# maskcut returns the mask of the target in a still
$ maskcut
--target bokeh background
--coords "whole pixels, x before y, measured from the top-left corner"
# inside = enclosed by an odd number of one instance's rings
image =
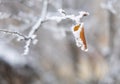
[[[0,32],[0,84],[119,84],[120,82],[120,65],[119,67],[120,61],[120,28],[119,30],[120,24],[120,0],[48,0],[49,2],[47,12],[48,15],[53,16],[58,16],[59,14],[57,10],[61,8],[65,10],[67,14],[73,14],[78,15],[80,11],[86,11],[90,13],[90,15],[83,18],[81,21],[84,22],[85,32],[88,48],[88,52],[83,51],[77,47],[75,42],[74,37],[71,31],[71,27],[73,24],[73,22],[69,20],[64,20],[58,23],[55,21],[50,21],[44,22],[37,32],[36,31],[38,41],[36,45],[31,44],[29,53],[25,56],[22,55],[23,51],[24,51],[25,41],[17,41],[17,37],[13,35],[2,32]],[[43,5],[44,0],[0,0],[0,29],[2,29],[19,32],[25,35],[27,35],[40,16]]]

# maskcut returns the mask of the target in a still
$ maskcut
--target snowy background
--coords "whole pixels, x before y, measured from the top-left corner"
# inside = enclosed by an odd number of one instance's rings
[[[0,0],[0,84],[119,84],[120,82],[120,65],[119,67],[120,61],[120,31],[119,27],[120,27],[120,0]],[[57,10],[62,8],[66,12],[61,14],[72,15],[78,16],[80,11],[85,11],[89,13],[89,15],[84,17],[80,19],[84,24],[85,35],[88,47],[88,51],[86,52],[82,51],[76,44],[74,36],[71,30],[72,26],[76,24],[74,21],[69,19],[63,19],[61,20],[56,18],[62,16]]]

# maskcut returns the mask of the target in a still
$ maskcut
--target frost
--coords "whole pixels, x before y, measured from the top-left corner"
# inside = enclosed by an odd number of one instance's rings
[[[22,34],[18,32],[12,32],[14,31],[0,29],[0,33],[1,32],[8,34],[15,35],[17,38],[18,36],[18,41],[20,41],[22,39],[26,40],[28,38]]]
[[[65,16],[66,14],[65,10],[61,9],[58,9],[58,13],[59,11],[61,15]]]
[[[87,51],[87,47],[86,40],[84,34],[84,32],[83,23],[80,21],[82,17],[83,18],[85,16],[89,15],[89,13],[84,11],[79,12],[79,15],[76,16],[72,14],[71,15],[67,15],[65,11],[62,9],[58,9],[58,10],[62,16],[50,16],[52,17],[48,16],[47,17],[46,19],[49,20],[53,20],[59,23],[61,21],[65,19],[69,19],[75,22],[76,25],[72,27],[72,31],[75,38],[76,44],[78,47],[81,47],[81,50]],[[75,27],[77,27],[77,30],[74,30]]]
[[[44,0],[43,3],[43,8],[41,13],[41,17],[39,17],[39,18],[35,24],[35,26],[34,24],[31,30],[28,35],[28,39],[29,38],[27,42],[26,40],[26,44],[24,48],[25,48],[23,55],[27,55],[28,54],[31,43],[35,38],[37,36],[35,34],[38,30],[41,24],[45,19],[46,14],[47,12],[48,0]]]
[[[27,40],[29,41],[26,41],[26,45],[24,47],[25,49],[23,55],[27,55],[29,51],[31,40]]]
[[[28,34],[29,35],[24,35],[18,32],[14,32],[6,30],[2,30],[2,28],[0,31],[5,33],[14,35],[18,37],[17,41],[24,40],[25,42],[24,51],[23,55],[27,55],[29,52],[29,51],[31,44],[35,44],[39,41],[35,38],[37,37],[36,33],[39,29],[42,23],[44,23],[44,22],[53,20],[59,23],[60,22],[63,20],[68,19],[69,19],[75,22],[75,24],[81,24],[81,23],[80,19],[84,16],[86,16],[90,14],[87,12],[82,11],[78,13],[80,14],[76,15],[72,14],[68,14],[64,11],[66,10],[61,9],[58,9],[58,10],[61,15],[57,16],[48,16],[47,14],[48,0],[43,0],[43,5],[42,9],[41,14],[38,19],[37,19],[35,23],[31,28]],[[83,50],[87,49],[85,48],[86,46],[83,40],[86,40],[84,39],[81,40],[80,38],[81,38],[78,34],[78,33],[80,34],[82,27],[81,29],[81,25],[79,29],[79,30],[74,32],[73,34],[74,34],[76,42],[76,44],[79,48],[80,46],[82,50]],[[27,23],[28,25],[30,22],[30,21],[26,19],[23,20],[24,16],[25,18],[26,16],[27,15],[22,12],[20,12],[18,13],[19,17],[17,16],[13,16],[14,19],[17,19],[21,21],[21,20]],[[59,32],[55,32],[57,31],[53,32],[56,34],[55,37],[55,38],[59,38],[67,36],[66,35],[64,29],[62,29],[60,30],[59,28]],[[9,17],[11,15],[1,14],[0,12],[1,17],[2,16],[1,18]],[[29,16],[32,17],[31,15],[28,15],[28,17],[29,19]],[[14,28],[12,27],[14,26],[10,27],[10,29]],[[57,35],[60,33],[61,33],[61,35]],[[33,21],[35,19],[34,17]],[[14,30],[16,29],[15,27]]]
[[[62,9],[57,10],[60,12],[62,16],[48,16],[47,15],[46,20],[53,20],[58,22],[58,23],[63,20],[66,19],[72,19],[70,20],[77,22],[75,23],[80,23],[80,19],[84,16],[90,15],[88,14],[90,13],[83,11],[79,12],[79,15],[76,16],[72,14],[71,15],[67,15],[65,11]]]
[[[83,25],[85,25],[82,23],[81,24],[78,24],[72,27],[72,31],[75,38],[76,44],[78,47],[81,47],[81,50],[87,51],[88,49],[87,48],[86,40],[85,39],[83,28],[84,28]],[[82,32],[83,32],[83,33]],[[82,34],[81,34],[82,33]]]

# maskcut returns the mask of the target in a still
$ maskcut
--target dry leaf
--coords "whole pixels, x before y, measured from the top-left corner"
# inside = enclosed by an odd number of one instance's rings
[[[87,51],[87,46],[84,32],[84,24],[82,23],[80,24],[78,24],[73,27],[73,32],[76,42],[76,44],[79,48],[80,46],[82,50]]]

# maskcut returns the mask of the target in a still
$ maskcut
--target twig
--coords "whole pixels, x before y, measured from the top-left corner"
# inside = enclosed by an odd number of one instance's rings
[[[84,11],[79,12],[79,15],[75,16],[76,15],[67,15],[65,11],[61,9],[57,10],[63,15],[61,16],[50,16],[52,17],[47,16],[46,19],[46,20],[50,21],[48,20],[53,20],[59,22],[65,19],[72,19],[70,20],[77,22],[75,23],[80,23],[80,19],[84,17],[82,16],[86,16],[90,14],[88,12],[84,12]]]
[[[86,16],[90,14],[87,12],[85,12],[81,11],[78,16],[72,15],[67,15],[65,11],[61,9],[58,11],[63,15],[61,16],[56,16],[50,17],[46,17],[47,12],[48,0],[44,0],[43,4],[42,13],[41,11],[41,16],[38,20],[35,25],[34,24],[30,31],[28,35],[29,36],[26,36],[18,32],[15,32],[6,30],[0,29],[1,32],[9,33],[10,34],[17,35],[18,37],[22,37],[22,39],[26,41],[24,48],[25,48],[24,51],[23,55],[27,55],[29,51],[31,44],[32,42],[33,44],[35,40],[36,42],[36,37],[35,33],[37,32],[40,27],[40,25],[44,22],[51,20],[57,21],[61,21],[65,19],[72,19],[70,20],[75,21],[76,24],[80,24],[81,23],[80,20],[83,16]]]
[[[32,28],[28,35],[29,38],[32,38],[27,41],[26,42],[24,53],[23,55],[27,55],[28,54],[30,45],[33,39],[35,39],[34,34],[35,36],[35,34],[38,30],[41,24],[45,19],[45,18],[47,11],[48,0],[44,0],[43,5],[43,10],[42,8],[41,16],[36,23]]]
[[[11,31],[7,30],[0,29],[0,32],[3,32],[9,34],[16,35],[18,37],[22,37],[22,39],[26,40],[30,39],[28,37],[18,32]]]
[[[87,47],[86,41],[84,33],[84,27],[83,22],[80,21],[82,17],[83,18],[85,16],[89,15],[89,13],[88,12],[84,12],[84,11],[79,12],[79,15],[75,16],[76,15],[71,15],[65,14],[67,13],[63,10],[61,9],[57,10],[60,12],[62,16],[59,16],[47,17],[47,20],[53,20],[59,22],[65,19],[69,19],[75,22],[75,25],[73,25],[72,30],[72,32],[75,38],[76,44],[78,47],[81,47],[81,50],[87,51],[88,50]]]

